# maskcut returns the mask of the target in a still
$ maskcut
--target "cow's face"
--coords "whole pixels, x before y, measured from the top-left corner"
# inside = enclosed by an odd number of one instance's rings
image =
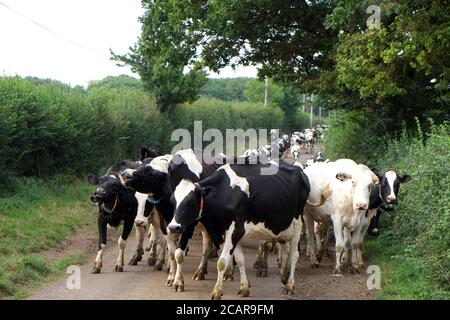
[[[90,196],[90,200],[98,204],[100,209],[101,214],[109,221],[112,226],[116,224],[111,222],[118,220],[113,216],[118,201],[119,193],[123,188],[122,184],[121,184],[119,179],[115,175],[110,175],[98,177],[94,175],[88,175],[88,181],[90,184],[97,185],[97,190]]]
[[[171,198],[171,200],[175,208],[173,219],[168,226],[168,232],[175,233],[175,234],[184,232],[201,217],[203,207],[204,197],[213,189],[210,187],[203,188],[188,180],[183,179],[177,186]]]
[[[159,192],[161,189],[161,185],[164,179],[167,174],[155,169],[152,166],[148,165],[147,166],[143,166],[129,174],[124,182],[125,186],[143,194],[152,195]]]
[[[385,173],[382,178],[381,195],[384,203],[389,204],[393,204],[391,205],[397,204],[397,200],[400,186],[401,183],[408,183],[412,178],[408,175],[398,176],[395,171],[390,170]]]
[[[354,211],[363,210],[367,210],[369,206],[370,199],[370,195],[372,188],[379,184],[379,179],[374,173],[369,170],[363,170],[363,169],[358,172],[351,175],[345,172],[341,172],[336,175],[336,178],[342,181],[351,181],[352,185],[352,206]]]

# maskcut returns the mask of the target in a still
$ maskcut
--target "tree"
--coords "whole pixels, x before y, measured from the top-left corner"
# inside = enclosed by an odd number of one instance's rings
[[[450,77],[450,60],[447,55],[450,50],[450,10],[447,1],[421,1],[405,0],[380,2],[381,14],[381,28],[369,30],[366,25],[367,15],[362,14],[373,1],[347,1],[339,0],[331,14],[327,17],[326,24],[327,28],[340,32],[339,41],[335,55],[336,68],[322,75],[321,91],[325,94],[334,96],[336,104],[346,107],[377,109],[398,126],[404,121],[414,124],[414,117],[419,115],[423,120],[427,117],[447,118],[449,93],[448,88]]]
[[[140,75],[146,88],[155,96],[156,102],[162,112],[168,111],[179,103],[187,101],[194,101],[198,96],[199,89],[204,85],[206,74],[201,65],[196,61],[198,40],[201,36],[196,32],[192,21],[185,18],[191,15],[191,10],[188,1],[164,0],[143,0],[142,4],[145,10],[143,15],[139,19],[143,25],[141,35],[136,45],[130,48],[130,52],[125,55],[118,55],[112,52],[112,59],[131,66],[132,70]]]

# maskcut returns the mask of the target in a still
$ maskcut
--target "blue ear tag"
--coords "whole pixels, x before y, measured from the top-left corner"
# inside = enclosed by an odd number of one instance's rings
[[[147,199],[148,202],[154,205],[156,205],[160,202],[160,198],[159,200],[153,198],[149,196]]]

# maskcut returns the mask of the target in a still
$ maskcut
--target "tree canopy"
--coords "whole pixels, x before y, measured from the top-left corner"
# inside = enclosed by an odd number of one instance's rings
[[[450,7],[445,0],[388,0],[384,1],[352,0],[318,1],[232,0],[211,1],[203,0],[143,0],[145,12],[141,19],[143,25],[141,37],[128,55],[119,58],[137,70],[147,86],[155,95],[158,102],[163,106],[173,105],[181,101],[194,100],[208,70],[217,71],[226,65],[258,65],[260,78],[267,76],[275,80],[295,83],[305,91],[319,94],[330,108],[354,108],[375,110],[389,116],[395,124],[415,116],[448,118],[450,47]],[[379,5],[381,21],[379,29],[368,29],[367,22],[370,15],[366,9],[371,5]]]

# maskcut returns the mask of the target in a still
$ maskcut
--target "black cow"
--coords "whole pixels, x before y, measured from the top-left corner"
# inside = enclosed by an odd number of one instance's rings
[[[126,241],[132,229],[137,212],[137,200],[135,196],[135,192],[123,186],[119,178],[119,172],[126,168],[137,168],[139,164],[129,161],[121,161],[108,169],[107,174],[100,177],[92,174],[87,177],[90,184],[97,185],[97,189],[90,197],[91,201],[98,204],[99,211],[98,218],[99,243],[97,255],[94,264],[93,273],[100,273],[102,266],[102,257],[104,248],[107,242],[107,231],[108,225],[112,227],[118,227],[122,221],[124,225],[122,233],[118,240],[119,252],[119,256],[114,271],[122,272],[124,264],[124,250],[126,245]],[[138,246],[134,255],[129,264],[134,265],[142,259],[143,251],[143,243],[145,231],[144,227],[140,227],[136,229],[138,240]],[[152,211],[151,206],[146,206],[145,210]]]
[[[401,183],[406,183],[411,180],[411,176],[407,175],[398,175],[395,171],[391,170],[386,172],[382,175],[378,174],[376,168],[371,170],[378,175],[381,182],[380,185],[372,189],[370,197],[368,216],[372,216],[368,231],[369,235],[375,236],[379,236],[379,221],[382,211],[393,211],[398,201],[398,195]]]
[[[308,178],[299,167],[294,166],[281,162],[276,173],[271,175],[262,175],[261,170],[274,164],[227,164],[222,166],[211,176],[197,183],[187,180],[182,180],[176,188],[171,200],[175,209],[174,218],[168,227],[171,233],[181,233],[185,232],[198,221],[202,223],[211,237],[214,244],[217,248],[224,243],[221,255],[217,263],[218,275],[215,287],[211,295],[212,299],[220,299],[222,294],[222,286],[224,273],[232,263],[233,254],[240,270],[241,283],[238,295],[243,296],[249,296],[249,285],[246,274],[244,257],[240,244],[240,240],[245,237],[263,240],[277,240],[281,243],[282,257],[280,272],[282,281],[285,285],[284,294],[294,294],[294,277],[295,267],[299,256],[297,248],[300,236],[301,218],[310,190]],[[287,241],[293,249],[288,252]],[[182,260],[182,250],[177,252]]]

